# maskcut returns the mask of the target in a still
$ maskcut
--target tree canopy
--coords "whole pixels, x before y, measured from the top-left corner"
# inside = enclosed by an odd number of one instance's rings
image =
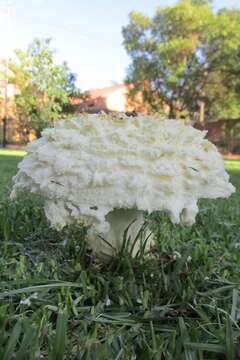
[[[239,74],[240,54],[240,12],[236,10],[228,10],[224,9],[214,14],[209,1],[191,0],[180,0],[176,5],[158,8],[155,15],[151,18],[135,11],[131,12],[129,16],[129,24],[123,28],[124,46],[132,61],[128,71],[127,81],[134,84],[132,96],[138,91],[142,91],[144,100],[150,107],[151,111],[162,111],[165,105],[168,109],[169,117],[192,116],[197,113],[202,102],[206,103],[206,112],[208,116],[217,117],[225,115],[232,117],[240,115],[240,108],[238,104],[240,99],[239,82],[235,74]]]
[[[29,46],[27,51],[20,50],[16,50],[16,60],[11,62],[11,68],[14,74],[12,81],[15,83],[18,93],[15,97],[17,116],[21,133],[27,137],[31,129],[35,130],[37,136],[39,136],[43,128],[51,125],[54,121],[58,119],[68,101],[68,97],[73,94],[78,95],[78,90],[75,84],[76,80],[76,75],[72,73],[66,63],[58,65],[54,63],[54,52],[51,48],[51,39],[35,39]]]

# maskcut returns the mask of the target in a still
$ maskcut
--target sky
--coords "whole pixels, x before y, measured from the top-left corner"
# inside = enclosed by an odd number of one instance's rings
[[[121,32],[122,27],[128,23],[128,15],[130,11],[136,10],[148,15],[152,16],[158,6],[162,6],[174,4],[175,0],[48,0],[0,0],[0,58],[4,56],[12,56],[14,49],[19,48],[26,49],[28,45],[35,38],[52,38],[52,46],[56,51],[55,56],[56,64],[66,61],[73,72],[77,74],[77,83],[81,90],[103,87],[123,82],[130,60],[126,53],[122,44],[123,39]],[[215,9],[236,6],[239,0],[216,0],[212,2]],[[7,16],[8,2],[10,11],[9,17]]]

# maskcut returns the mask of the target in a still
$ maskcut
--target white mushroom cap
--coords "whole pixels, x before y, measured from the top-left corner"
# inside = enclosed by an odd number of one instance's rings
[[[14,178],[13,197],[20,188],[41,195],[46,199],[45,212],[53,227],[60,228],[74,222],[83,222],[87,225],[92,225],[96,232],[103,234],[109,232],[109,225],[106,219],[106,215],[115,209],[133,209],[149,211],[164,210],[168,211],[172,222],[176,223],[193,224],[198,211],[197,202],[199,198],[209,198],[228,197],[236,190],[229,182],[229,177],[224,168],[224,163],[221,156],[214,145],[204,138],[206,133],[185,124],[181,121],[161,119],[157,116],[150,116],[140,115],[134,118],[123,115],[110,115],[104,114],[94,115],[82,114],[76,119],[61,121],[57,123],[55,128],[45,129],[41,138],[30,143],[27,148],[28,153],[19,166],[19,171]]]

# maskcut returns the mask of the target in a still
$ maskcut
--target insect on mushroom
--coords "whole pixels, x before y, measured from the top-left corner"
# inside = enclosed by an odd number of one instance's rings
[[[197,130],[181,121],[163,119],[156,116],[139,115],[133,118],[123,115],[114,115],[100,114],[96,115],[82,114],[78,118],[58,122],[55,127],[43,130],[41,138],[30,143],[27,147],[28,153],[20,164],[18,172],[14,179],[14,184],[11,196],[13,197],[21,190],[42,195],[45,199],[45,213],[52,226],[59,229],[70,223],[81,222],[88,226],[88,241],[91,248],[99,257],[111,256],[122,247],[124,229],[131,223],[129,235],[133,242],[144,221],[144,211],[164,210],[168,212],[173,223],[193,224],[198,210],[197,201],[201,198],[211,198],[228,197],[235,191],[224,168],[224,163],[215,146],[205,138],[206,132]],[[139,247],[136,243],[135,255]]]

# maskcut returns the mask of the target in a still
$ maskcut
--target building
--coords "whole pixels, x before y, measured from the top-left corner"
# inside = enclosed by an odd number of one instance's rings
[[[70,99],[70,102],[75,108],[76,113],[81,112],[93,113],[97,113],[101,111],[108,112],[132,112],[137,109],[132,102],[131,104],[128,98],[128,92],[133,86],[129,84],[120,84],[108,87],[86,91],[84,95],[81,99],[73,98]]]

